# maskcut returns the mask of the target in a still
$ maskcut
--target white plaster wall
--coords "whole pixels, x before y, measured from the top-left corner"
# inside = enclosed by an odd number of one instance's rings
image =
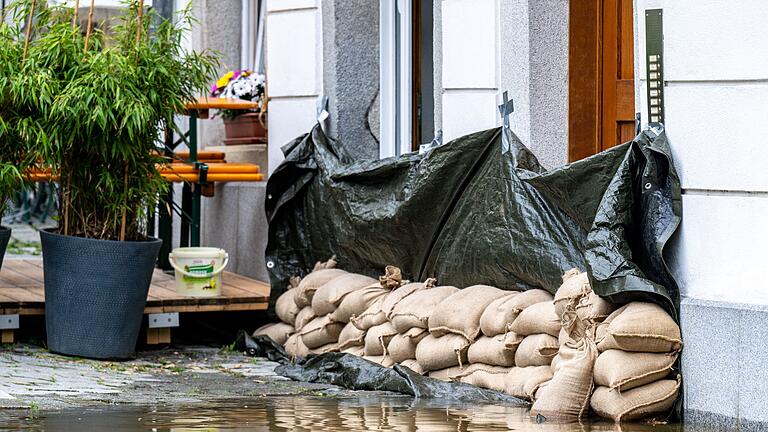
[[[763,274],[768,227],[764,220],[768,210],[768,172],[764,167],[768,161],[768,135],[764,132],[768,119],[768,52],[765,48],[768,43],[768,2],[761,0],[637,0],[638,66],[638,88],[643,116],[646,122],[645,91],[644,8],[663,8],[666,128],[683,186],[683,221],[678,238],[671,245],[671,264],[684,297],[748,304],[768,304],[768,284]]]
[[[280,148],[294,138],[309,131],[316,121],[315,102],[322,89],[322,54],[321,19],[319,6],[315,0],[270,0],[267,4],[266,47],[266,69],[269,101],[268,140],[269,175],[273,172],[284,158]]]
[[[442,103],[442,124],[444,141],[449,141],[463,135],[496,126],[498,122],[496,112],[498,81],[498,27],[497,16],[498,6],[496,0],[442,0],[441,16],[442,40],[442,59],[441,72],[443,93],[441,97]]]

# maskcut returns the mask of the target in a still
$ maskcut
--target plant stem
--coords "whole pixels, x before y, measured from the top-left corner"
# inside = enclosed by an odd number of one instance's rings
[[[144,0],[140,0],[139,3],[137,22],[137,26],[136,43],[138,47],[138,45],[140,41],[142,32],[142,24],[143,14],[144,4]]]
[[[119,240],[124,242],[126,237],[127,214],[128,186],[128,168],[127,164],[125,168],[124,181],[124,195],[122,212],[120,233]]]
[[[35,11],[36,4],[36,0],[32,0],[30,13],[29,14],[28,20],[25,37],[25,43],[24,48],[23,55],[22,59],[25,59],[27,55],[31,37],[32,23]]]
[[[74,9],[74,11],[72,23],[72,27],[75,28],[77,25],[77,21],[79,13],[79,0],[75,0]]]
[[[92,30],[93,23],[94,7],[94,0],[91,0],[87,27],[85,40],[84,47],[84,52],[88,51],[89,40]]]

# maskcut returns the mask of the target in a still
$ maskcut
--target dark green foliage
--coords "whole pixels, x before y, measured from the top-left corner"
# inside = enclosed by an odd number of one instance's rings
[[[126,2],[127,10],[110,40],[97,30],[88,39],[88,50],[84,50],[86,39],[82,29],[72,26],[72,10],[60,8],[38,8],[28,55],[17,74],[11,80],[11,98],[27,108],[27,115],[15,129],[42,160],[60,175],[61,201],[59,231],[64,234],[103,239],[142,240],[147,208],[152,208],[167,185],[157,171],[156,164],[162,161],[157,146],[164,130],[173,124],[174,116],[182,112],[185,104],[203,92],[217,62],[210,53],[183,52],[182,37],[192,22],[189,8],[180,12],[175,23],[161,18],[151,10],[144,14],[138,39],[138,1]],[[23,40],[15,44],[23,47]],[[28,0],[19,3],[27,6]]]

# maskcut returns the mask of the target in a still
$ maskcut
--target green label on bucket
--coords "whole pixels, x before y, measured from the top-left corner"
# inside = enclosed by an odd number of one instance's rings
[[[203,278],[207,277],[214,272],[214,267],[213,262],[212,264],[198,265],[191,265],[185,266],[185,271],[194,275],[196,277],[184,276],[184,281],[194,280],[198,277]]]

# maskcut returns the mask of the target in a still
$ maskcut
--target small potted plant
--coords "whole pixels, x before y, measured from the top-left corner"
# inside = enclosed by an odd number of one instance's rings
[[[251,110],[221,110],[220,114],[225,124],[225,145],[232,145],[264,143],[267,136],[265,82],[265,76],[248,70],[241,71],[235,70],[228,72],[218,79],[211,90],[211,96],[218,97],[244,100],[259,103],[259,107]]]
[[[160,193],[168,187],[156,168],[162,161],[158,138],[163,130],[173,125],[175,115],[204,91],[217,63],[215,57],[205,53],[187,52],[183,47],[183,34],[193,22],[189,8],[182,10],[175,20],[164,19],[151,10],[145,11],[142,0],[125,2],[126,10],[108,42],[101,32],[92,30],[91,18],[85,31],[77,27],[76,10],[62,6],[35,7],[35,1],[20,2],[29,9],[32,38],[26,42],[28,53],[23,63],[17,87],[36,91],[19,91],[17,95],[39,110],[34,117],[46,135],[37,148],[44,163],[60,178],[59,228],[41,232],[45,286],[47,343],[52,352],[94,358],[128,358],[134,353],[148,290],[161,242],[145,230]]]

